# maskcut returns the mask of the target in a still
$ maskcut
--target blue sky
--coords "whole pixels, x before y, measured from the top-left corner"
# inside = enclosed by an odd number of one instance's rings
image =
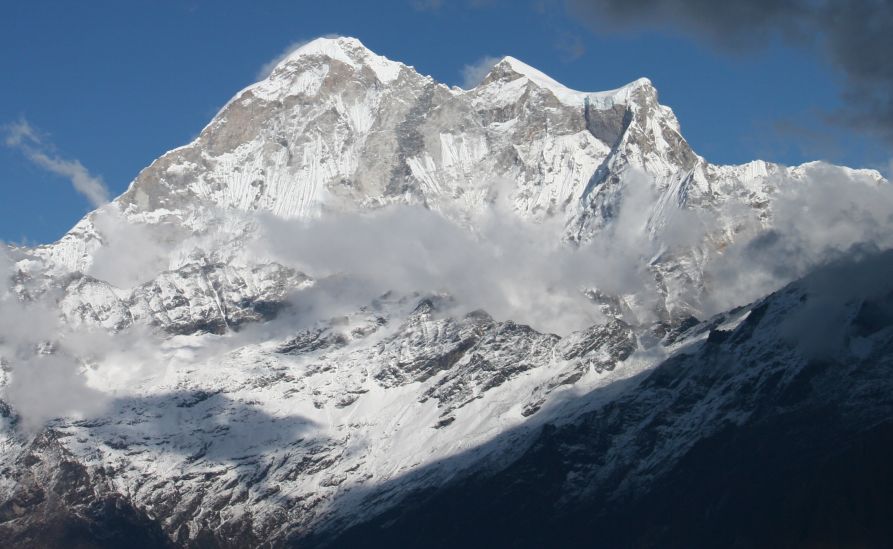
[[[573,88],[591,91],[616,87],[643,75],[653,79],[663,103],[675,109],[685,136],[699,153],[715,163],[737,163],[759,158],[791,164],[819,158],[855,166],[886,168],[889,150],[864,135],[825,124],[826,114],[839,107],[840,76],[816,56],[771,40],[758,49],[734,53],[715,49],[668,29],[595,32],[571,15],[561,0],[516,1],[482,0],[400,0],[333,2],[130,1],[53,2],[25,0],[5,2],[0,19],[0,125],[26,120],[40,132],[40,139],[61,158],[78,161],[91,173],[102,177],[113,196],[123,191],[138,172],[165,151],[190,141],[233,94],[253,81],[261,67],[296,42],[331,33],[355,36],[376,52],[411,65],[441,81],[460,85],[463,67],[487,56],[514,55]],[[18,149],[0,146],[0,241],[34,244],[56,240],[93,206],[65,179],[31,162]]]

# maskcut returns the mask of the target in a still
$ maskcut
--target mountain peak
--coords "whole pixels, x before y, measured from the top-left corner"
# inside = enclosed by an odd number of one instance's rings
[[[335,58],[351,54],[359,51],[372,52],[362,44],[359,39],[351,37],[335,36],[324,36],[313,39],[301,45],[290,52],[284,60],[307,55],[322,55]]]
[[[587,102],[597,108],[609,108],[615,104],[626,104],[634,101],[638,91],[656,97],[656,91],[650,79],[643,77],[637,79],[616,89],[596,92],[578,91],[568,87],[528,64],[512,56],[506,56],[496,63],[481,84],[481,86],[491,84],[495,82],[511,82],[523,77],[539,88],[548,90],[560,101],[566,105],[579,106]]]
[[[639,103],[645,100],[650,99],[657,103],[657,91],[650,79],[646,77],[641,77],[615,89],[598,92],[590,92],[586,94],[590,105],[596,108],[608,108],[618,104],[628,104]]]
[[[358,38],[342,36],[326,36],[314,39],[297,47],[285,55],[276,65],[270,74],[271,78],[278,72],[289,69],[291,65],[309,57],[322,57],[341,62],[356,68],[367,66],[372,69],[381,82],[387,83],[395,79],[404,64],[392,61],[375,53],[368,48]]]
[[[502,73],[510,72],[527,78],[542,87],[549,88],[559,88],[568,89],[564,85],[550,77],[541,71],[522,61],[512,56],[505,56],[494,66],[494,70],[499,69]]]

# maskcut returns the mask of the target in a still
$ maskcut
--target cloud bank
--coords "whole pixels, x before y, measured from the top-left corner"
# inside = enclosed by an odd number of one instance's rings
[[[57,417],[85,416],[100,411],[105,403],[102,393],[87,386],[79,359],[60,343],[60,336],[66,329],[60,319],[59,311],[51,299],[26,302],[18,299],[11,282],[14,266],[0,242],[0,361],[9,372],[7,382],[2,389],[2,399],[10,404],[19,415],[20,424],[25,430],[32,431],[39,429],[50,419]]]
[[[893,249],[893,186],[868,174],[820,163],[805,166],[800,174],[783,172],[776,177],[768,227],[761,211],[734,200],[720,206],[718,211],[669,207],[656,212],[657,194],[653,180],[635,170],[625,173],[619,210],[611,223],[576,248],[560,240],[565,228],[554,218],[536,224],[518,217],[508,203],[505,192],[470,220],[471,231],[438,213],[418,206],[395,206],[370,212],[334,214],[311,220],[285,220],[271,216],[261,218],[257,253],[316,277],[330,279],[313,295],[318,318],[352,311],[388,291],[405,294],[438,290],[450,294],[461,312],[481,308],[500,320],[514,320],[562,336],[604,320],[599,304],[587,297],[589,289],[625,299],[634,315],[629,320],[646,325],[657,320],[664,298],[692,307],[691,312],[702,318],[759,299],[819,267],[865,251]],[[665,258],[693,267],[694,280],[662,267]]]
[[[633,316],[626,318],[645,327],[659,319],[663,287],[655,270],[660,258],[682,253],[690,262],[701,261],[704,288],[685,288],[704,316],[753,301],[824,265],[875,250],[893,249],[893,187],[866,174],[818,163],[805,167],[802,176],[779,175],[772,204],[773,220],[768,229],[752,207],[729,202],[714,219],[712,211],[669,207],[656,218],[657,193],[653,179],[631,170],[622,178],[622,199],[613,221],[584,244],[573,246],[560,240],[565,228],[557,218],[535,223],[517,216],[509,200],[510,183],[493,186],[488,205],[460,223],[462,217],[417,206],[396,206],[356,213],[333,213],[316,219],[288,220],[267,214],[254,217],[255,238],[242,244],[241,259],[253,262],[275,261],[312,275],[317,283],[290,296],[293,307],[272,322],[246,326],[240,332],[221,337],[210,336],[187,360],[206,360],[239,346],[285,338],[314,323],[356,311],[388,292],[398,295],[449,293],[453,308],[445,313],[458,315],[482,308],[498,320],[511,320],[562,336],[604,321],[602,305],[586,290],[597,289],[603,294],[625,298]],[[18,411],[26,428],[35,429],[54,417],[96,414],[113,395],[97,392],[92,386],[127,390],[129,382],[163,372],[173,359],[161,352],[163,338],[140,326],[116,334],[68,326],[60,320],[53,292],[27,304],[10,292],[11,260],[0,253],[0,355],[11,370],[2,397]],[[148,225],[127,233],[125,218],[112,216],[98,227],[122,237],[97,264],[111,270],[103,275],[128,281],[151,270],[139,263],[123,267],[114,261],[131,246],[149,240],[212,251],[218,241],[213,233],[193,242],[156,238]],[[734,238],[729,240],[726,226],[716,221],[734,219]],[[148,250],[149,258],[168,257],[171,249]],[[88,381],[101,378],[99,386]]]
[[[733,2],[712,2],[708,0],[565,0],[571,14],[598,31],[615,31],[620,28],[678,29],[727,51],[743,51],[759,48],[777,38],[815,53],[841,73],[845,78],[843,96],[846,106],[833,118],[858,130],[867,130],[893,144],[893,67],[889,53],[893,48],[893,2],[886,0],[749,0]]]
[[[270,215],[259,218],[255,255],[293,267],[318,279],[328,279],[327,296],[314,296],[325,306],[317,307],[316,316],[324,317],[358,309],[384,293],[444,292],[452,296],[458,314],[483,308],[498,320],[513,320],[541,331],[564,335],[604,321],[602,304],[591,298],[591,289],[612,296],[635,296],[635,322],[652,322],[661,297],[649,260],[666,247],[690,246],[702,239],[707,228],[699,216],[682,211],[668,215],[661,238],[654,239],[650,227],[651,208],[656,199],[653,182],[641,173],[629,172],[624,179],[624,195],[613,222],[583,245],[575,246],[563,241],[564,221],[553,217],[537,223],[520,217],[510,206],[508,187],[496,184],[489,205],[473,214],[466,227],[440,213],[418,206],[396,206],[358,213],[330,214],[318,219],[286,220]]]
[[[579,262],[587,257],[556,245],[549,231],[538,232],[519,221],[493,219],[475,236],[435,213],[420,207],[397,206],[374,212],[339,215],[311,221],[291,221],[268,217],[262,221],[261,239],[273,259],[326,281],[325,296],[317,295],[316,316],[322,317],[354,310],[389,291],[402,295],[417,292],[446,292],[465,313],[480,307],[502,321],[510,319],[531,324],[541,330],[563,334],[592,324],[600,318],[599,310],[582,295],[587,268]]]
[[[116,204],[110,204],[94,212],[92,219],[93,226],[104,244],[92,254],[92,260],[86,273],[119,288],[131,288],[151,280],[169,267],[170,244],[161,243],[166,237],[169,243],[174,241],[173,231],[163,227],[154,227],[128,219],[121,213]]]
[[[864,254],[866,250],[885,250],[893,248],[893,184],[878,181],[866,174],[822,163],[815,163],[806,167],[802,181],[786,175],[779,177],[777,182],[778,194],[772,202],[773,217],[771,226],[764,229],[757,219],[758,214],[750,209],[744,210],[736,240],[708,263],[704,269],[707,283],[706,310],[716,312],[753,301],[806,274],[817,267],[842,260],[852,254]]]

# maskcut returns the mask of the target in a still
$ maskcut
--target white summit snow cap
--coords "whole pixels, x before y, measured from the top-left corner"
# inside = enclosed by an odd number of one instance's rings
[[[364,46],[358,39],[351,37],[320,37],[304,44],[287,54],[276,66],[271,72],[275,72],[289,63],[306,56],[324,56],[344,63],[356,68],[364,65],[370,67],[381,82],[387,83],[396,79],[401,69],[404,65],[376,54]]]
[[[631,94],[637,89],[654,86],[648,78],[640,78],[617,89],[598,92],[586,92],[570,89],[537,69],[511,56],[506,56],[493,67],[508,67],[514,72],[521,75],[539,87],[547,89],[553,93],[558,100],[565,104],[573,106],[582,105],[587,98],[592,107],[600,109],[609,108],[616,104],[625,104],[629,102]]]
[[[305,57],[316,56],[342,62],[356,69],[367,67],[372,70],[378,80],[385,84],[389,83],[397,79],[405,64],[393,61],[376,54],[364,46],[358,39],[351,37],[320,37],[300,45],[274,61],[275,65],[265,77],[241,90],[222,107],[205,128],[220,120],[221,115],[232,103],[245,97],[246,92],[252,92],[255,97],[268,101],[276,100],[299,93],[313,95],[317,93],[330,69],[326,62],[314,67],[289,66]]]

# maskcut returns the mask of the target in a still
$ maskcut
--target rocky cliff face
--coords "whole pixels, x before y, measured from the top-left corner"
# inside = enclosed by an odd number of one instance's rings
[[[892,534],[890,492],[893,470],[887,459],[893,440],[893,399],[888,394],[893,372],[893,317],[890,313],[893,285],[877,277],[890,277],[893,257],[889,254],[825,268],[744,309],[686,329],[683,348],[654,369],[628,381],[618,396],[605,397],[598,388],[584,398],[597,406],[569,421],[546,424],[508,464],[476,471],[433,490],[419,489],[406,498],[410,503],[380,512],[373,518],[302,540],[306,546],[348,546],[361,542],[371,547],[406,546],[452,547],[456,546],[737,547],[886,546]],[[827,290],[850,280],[865,284],[861,289]],[[461,456],[428,467],[450,468]]]
[[[71,532],[100,547],[127,536],[184,546],[280,545],[358,531],[406,497],[488,470],[510,481],[541,464],[537,448],[552,448],[544,459],[562,463],[541,486],[567,507],[605,491],[618,499],[642,493],[651,480],[668,478],[692,451],[729,425],[746,426],[812,366],[771,334],[801,307],[796,288],[703,322],[715,283],[706,267],[737,241],[772,228],[784,190],[808,179],[817,165],[789,168],[758,161],[740,166],[715,166],[694,153],[680,134],[679,124],[646,78],[608,92],[574,92],[514,58],[506,57],[472,90],[453,89],[367,50],[354,38],[314,40],[285,58],[266,79],[238,92],[192,143],[168,152],[139,174],[125,194],[85,218],[57,243],[35,249],[9,250],[15,266],[2,305],[36,304],[58,316],[58,331],[16,347],[14,331],[0,333],[3,394],[0,443],[0,532],[20,545],[60,543]],[[593,310],[593,322],[568,333],[554,334],[490,313],[432,286],[351,299],[339,273],[308,271],[267,251],[269,220],[301,224],[348,215],[371,215],[395,206],[417,207],[482,240],[490,229],[481,222],[495,210],[552,247],[592,254],[625,247],[652,283],[656,297],[606,286],[582,272],[574,300]],[[29,370],[48,357],[68,357],[95,406],[32,426],[19,391]],[[874,316],[869,356],[853,348],[867,344],[850,333],[840,358],[858,379],[880,373],[886,363],[886,301],[862,300]],[[877,172],[840,169],[837,174],[854,187],[882,184]],[[635,210],[636,239],[624,239],[629,209]],[[694,236],[680,229],[679,218],[700,220]],[[321,232],[312,246],[324,250],[334,236]],[[877,395],[875,421],[887,412],[882,395]],[[330,312],[322,316],[308,312],[309,303]],[[298,230],[279,238],[308,238]],[[557,432],[558,447],[543,438]]]

